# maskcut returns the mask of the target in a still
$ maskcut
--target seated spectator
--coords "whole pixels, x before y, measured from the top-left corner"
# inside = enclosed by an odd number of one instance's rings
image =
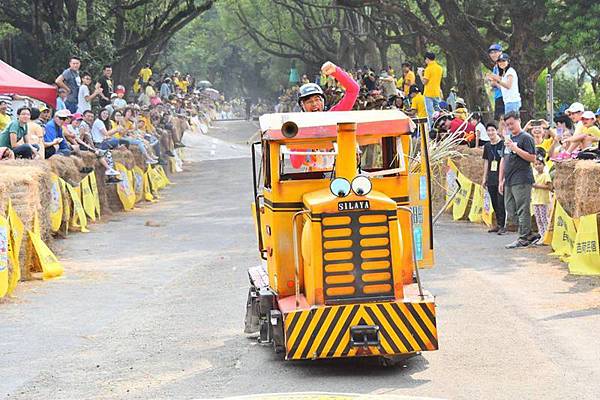
[[[47,107],[43,105],[39,107],[40,113],[38,120],[36,121],[40,126],[45,127],[45,124],[49,122],[52,116],[51,110]]]
[[[562,140],[566,144],[565,151],[560,159],[570,158],[576,151],[585,149],[591,147],[593,143],[598,143],[600,140],[600,129],[595,125],[596,119],[594,113],[590,111],[585,111],[581,117],[582,127],[579,131],[569,138]]]
[[[456,115],[455,114],[454,118],[447,118],[442,122],[440,126],[442,131],[442,136],[452,135],[458,138],[463,138],[465,144],[475,141],[475,133],[476,127],[472,124]]]
[[[8,113],[8,102],[4,100],[0,100],[0,132],[4,131],[8,125],[12,122],[12,118],[11,117]]]
[[[30,121],[31,111],[28,107],[22,107],[17,112],[17,120],[10,123],[0,135],[0,147],[5,147],[11,150],[16,158],[32,159],[37,156],[37,149],[32,145],[29,133],[28,132],[28,122]]]
[[[110,119],[110,115],[108,109],[102,109],[99,113],[91,128],[91,136],[95,147],[104,150],[117,148],[120,144],[125,144],[115,137],[116,134],[120,134],[124,131],[122,127],[117,127],[113,128]]]
[[[63,129],[66,122],[70,119],[71,115],[70,110],[64,109],[56,112],[52,120],[47,124],[45,128],[44,140],[46,159],[56,155],[70,156],[72,152],[72,148],[64,138]]]
[[[475,126],[475,138],[474,147],[478,147],[483,146],[490,141],[487,131],[486,127],[483,125],[481,115],[478,113],[473,113],[469,120],[470,123]]]
[[[65,137],[72,147],[75,153],[82,151],[92,152],[97,156],[98,160],[105,168],[105,175],[108,177],[120,176],[120,173],[114,169],[114,163],[112,159],[112,155],[109,150],[101,150],[91,146],[82,139],[81,136],[82,125],[84,126],[83,130],[87,129],[84,124],[82,114],[73,114],[71,123],[66,126]]]
[[[45,127],[40,124],[39,119],[41,114],[40,110],[36,108],[31,108],[31,117],[28,123],[28,130],[31,142],[31,144],[37,145],[38,149],[38,159],[45,159],[45,148],[44,141]]]
[[[121,110],[121,111],[127,107],[127,102],[124,98],[124,97],[126,93],[125,87],[122,85],[118,85],[116,91],[115,90],[116,95],[116,99],[115,97],[112,102],[112,106],[114,110]]]
[[[159,161],[149,153],[143,140],[143,135],[138,130],[128,131],[125,127],[125,121],[123,115],[120,111],[115,111],[113,115],[114,127],[120,131],[114,136],[118,136],[121,140],[133,145],[137,146],[140,151],[144,156],[147,164],[155,164]],[[143,120],[139,120],[137,124],[145,122]]]
[[[56,102],[56,109],[57,111],[62,110],[67,108],[66,106],[66,102],[68,94],[67,90],[63,88],[59,88],[58,91],[58,96]]]

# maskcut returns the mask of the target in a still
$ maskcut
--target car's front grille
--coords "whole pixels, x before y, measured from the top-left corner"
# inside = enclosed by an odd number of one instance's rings
[[[330,214],[322,214],[322,227],[324,294],[325,304],[332,304],[355,301],[385,300],[394,298],[393,283],[393,277],[388,219],[396,216],[396,211],[375,210]]]

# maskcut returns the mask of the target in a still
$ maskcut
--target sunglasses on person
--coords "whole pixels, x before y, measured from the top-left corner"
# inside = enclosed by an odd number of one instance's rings
[[[59,120],[64,121],[68,120],[70,118],[68,117],[58,117]]]

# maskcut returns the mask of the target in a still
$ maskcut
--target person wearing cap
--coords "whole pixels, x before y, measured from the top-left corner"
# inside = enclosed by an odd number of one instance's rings
[[[420,69],[418,70],[420,77],[424,84],[424,89],[423,94],[425,98],[425,101],[430,127],[433,122],[433,115],[435,111],[439,111],[439,103],[441,100],[442,95],[441,86],[441,82],[443,75],[443,68],[437,63],[435,54],[431,52],[427,52],[425,55],[425,62],[426,66],[424,70]]]
[[[82,75],[82,84],[79,89],[77,109],[76,113],[82,113],[88,110],[91,110],[91,102],[103,92],[103,90],[100,84],[97,84],[94,91],[90,93],[90,86],[92,82],[92,77],[90,73],[84,72]]]
[[[72,116],[71,112],[67,109],[56,111],[52,121],[46,124],[44,136],[44,142],[46,159],[57,154],[68,156],[72,153],[71,148],[65,139],[63,133],[63,128],[65,124]]]
[[[386,71],[382,71],[380,75],[380,81],[383,93],[383,95],[387,100],[388,107],[394,103],[397,96],[397,91],[394,79],[394,77],[389,75]]]
[[[11,150],[16,158],[32,159],[36,154],[36,149],[32,146],[28,129],[28,125],[31,115],[31,110],[26,107],[21,107],[17,112],[17,120],[11,122],[0,135],[0,147],[5,147]]]
[[[409,88],[410,108],[412,110],[414,110],[416,117],[421,118],[427,118],[427,112],[425,102],[425,98],[416,84],[414,84]]]
[[[494,118],[496,121],[500,121],[504,112],[504,105],[501,88],[493,81],[489,80],[493,88],[494,104]],[[502,49],[501,45],[496,43],[491,45],[488,50],[488,54],[494,65],[492,69],[492,74],[499,75],[499,68],[497,63],[498,59],[502,53]]]
[[[344,96],[340,102],[328,110],[331,111],[351,111],[358,96],[360,88],[351,76],[333,63],[329,61],[324,63],[320,71],[327,76],[333,76],[346,90]],[[302,111],[307,112],[317,112],[324,111],[325,107],[325,96],[321,87],[314,83],[308,83],[300,87],[298,97],[298,103]]]
[[[115,110],[122,110],[126,108],[127,106],[127,102],[124,98],[124,97],[126,93],[125,87],[122,85],[118,85],[115,92],[116,96],[112,101],[112,108]]]
[[[596,117],[592,111],[584,111],[581,116],[582,127],[569,138],[565,139],[563,142],[568,143],[565,149],[566,153],[571,155],[578,150],[582,150],[587,148],[600,141],[600,129],[595,125]]]
[[[510,67],[510,58],[507,53],[502,53],[498,59],[497,63],[498,67],[498,74],[487,74],[487,78],[498,87],[499,87],[502,92],[502,97],[504,105],[504,113],[515,112],[519,113],[521,106],[521,99],[518,82],[518,76],[514,68]]]
[[[569,116],[574,126],[574,130],[573,135],[577,135],[581,134],[581,129],[583,128],[583,124],[581,120],[584,112],[585,108],[582,103],[578,102],[574,102],[565,110],[565,114]]]
[[[12,122],[12,119],[10,115],[8,115],[8,104],[9,103],[4,100],[0,100],[0,132],[4,131],[8,125]]]

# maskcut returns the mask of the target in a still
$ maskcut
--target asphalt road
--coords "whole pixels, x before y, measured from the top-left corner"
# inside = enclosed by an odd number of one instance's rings
[[[20,285],[14,298],[0,303],[0,399],[181,399],[210,398],[256,393],[315,391],[410,395],[450,399],[598,399],[600,391],[600,283],[597,279],[568,276],[566,268],[547,256],[548,248],[507,251],[502,246],[513,238],[488,235],[481,227],[443,220],[436,229],[437,268],[421,274],[426,287],[437,296],[440,350],[416,357],[397,367],[383,369],[370,360],[352,360],[286,363],[242,333],[247,284],[245,268],[258,262],[250,211],[251,191],[251,167],[246,140],[256,132],[255,122],[220,122],[210,133],[213,137],[189,137],[188,157],[197,162],[186,165],[186,171],[174,178],[175,184],[164,191],[160,203],[113,217],[107,223],[92,226],[92,233],[75,235],[57,243],[59,256],[65,267],[65,277],[47,282],[28,282]]]

